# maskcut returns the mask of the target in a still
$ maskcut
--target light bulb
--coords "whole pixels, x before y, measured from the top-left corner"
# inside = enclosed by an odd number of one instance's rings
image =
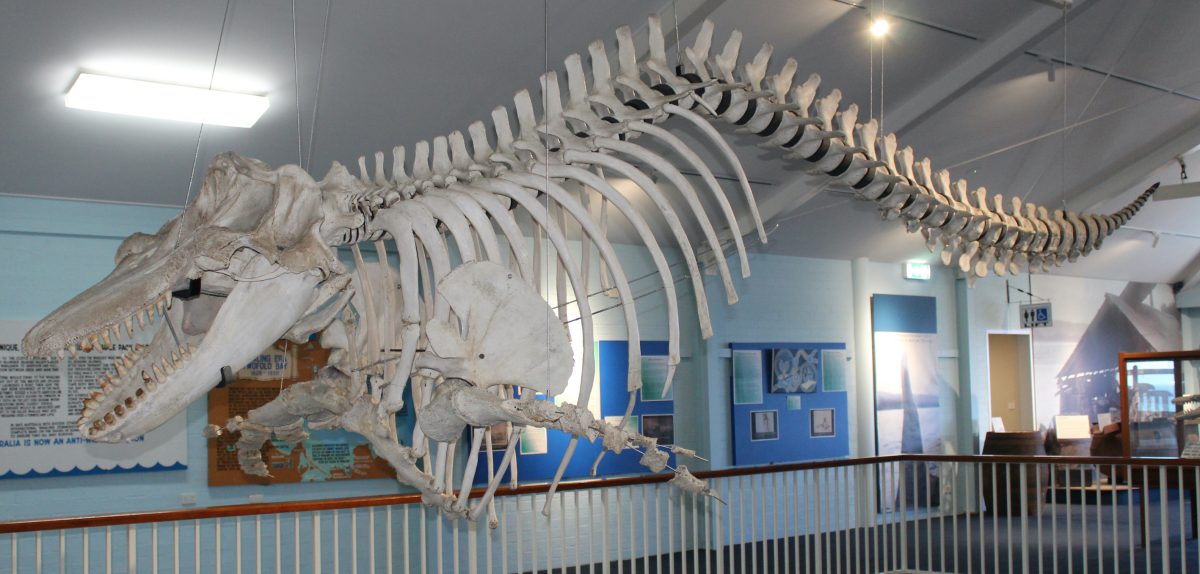
[[[875,18],[870,25],[870,31],[873,36],[877,38],[881,38],[887,35],[890,29],[890,24],[885,18]]]

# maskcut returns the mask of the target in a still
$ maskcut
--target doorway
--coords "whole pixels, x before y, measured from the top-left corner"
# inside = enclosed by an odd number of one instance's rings
[[[988,357],[990,400],[990,418],[1001,418],[1006,432],[1037,431],[1032,379],[1032,363],[1031,338],[1029,332],[988,332]]]

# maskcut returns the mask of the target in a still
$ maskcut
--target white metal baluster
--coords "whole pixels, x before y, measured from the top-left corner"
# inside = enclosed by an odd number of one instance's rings
[[[532,494],[526,497],[529,502],[530,539],[530,560],[533,573],[538,573],[538,542],[539,538],[538,531],[538,521],[536,507],[535,495]],[[616,538],[618,545],[618,556],[619,554],[619,545],[620,537],[618,532]],[[619,498],[618,500],[618,522],[619,520]]]
[[[805,546],[805,570],[806,574],[811,574],[814,555],[812,539],[812,513],[814,505],[816,501],[812,496],[811,479],[812,470],[807,470],[803,472],[803,492],[805,495],[805,538],[804,542]]]
[[[112,547],[111,526],[105,526],[105,574],[111,574],[112,570],[112,557],[111,553]]]
[[[301,532],[301,514],[297,512],[292,513],[293,533],[293,552],[294,570],[295,574],[301,574],[300,536]]]
[[[752,484],[757,480],[757,486],[753,487],[756,494],[752,508],[752,528],[754,544],[753,556],[757,559],[759,541],[762,549],[761,562],[756,571],[770,572],[770,550],[769,546],[770,540],[767,528],[768,493],[767,488],[767,474],[757,474],[752,480]]]
[[[507,506],[505,499],[501,499],[497,504],[500,508],[501,513],[498,517],[500,534],[501,562],[501,571],[507,571],[509,567],[508,558],[508,553],[507,534],[508,526],[507,513],[503,512]],[[405,517],[407,521],[407,505],[405,508]],[[407,544],[407,535],[404,542]],[[590,491],[589,493],[589,503],[590,501]],[[407,554],[407,545],[405,550]],[[406,569],[408,563],[406,560]]]
[[[945,463],[938,462],[939,489],[937,493],[938,505],[938,515],[939,529],[938,533],[939,547],[939,571],[953,571],[947,568],[945,547],[946,543],[945,512],[945,501],[942,495],[950,485],[946,484],[948,475],[945,468]]]
[[[622,497],[620,488],[613,488],[616,500],[616,515],[614,519],[616,526],[614,534],[617,569],[618,574],[624,574],[624,566],[622,550],[622,534],[620,526],[622,511]],[[535,565],[534,572],[537,570]]]
[[[784,572],[792,573],[798,570],[798,562],[795,569],[791,567],[793,552],[791,544],[797,528],[795,524],[797,517],[796,513],[786,511],[794,508],[796,498],[794,488],[794,472],[788,472],[783,476],[784,488],[784,502],[778,506],[784,509],[784,536],[781,542],[783,546],[783,568]]]
[[[588,554],[589,574],[595,574],[595,538],[595,506],[593,496],[594,489],[587,490],[588,508],[588,528],[589,532],[588,541]],[[656,526],[656,533],[659,529]]]
[[[90,574],[90,528],[83,528],[81,533],[83,541],[82,546],[82,569],[84,574]],[[13,572],[16,572],[16,552],[14,551],[13,554]],[[15,549],[16,534],[13,534],[14,550]]]
[[[747,568],[748,558],[745,544],[745,540],[744,499],[744,476],[737,476],[737,497],[738,519],[737,536],[738,550],[741,566],[740,572],[748,572]],[[732,517],[731,519],[731,529],[732,527]]]
[[[933,568],[932,558],[933,556],[933,547],[932,528],[933,524],[932,509],[933,502],[932,495],[932,483],[929,462],[925,462],[921,465],[925,475],[925,513],[926,564],[928,569],[932,572]]]
[[[883,491],[880,497],[883,504],[883,565],[885,570],[891,570],[895,568],[895,529],[894,525],[895,519],[895,504],[888,501],[893,500],[892,491],[895,462],[887,462],[882,473]]]
[[[1105,558],[1104,554],[1105,550],[1103,544],[1103,520],[1104,516],[1103,507],[1103,491],[1101,487],[1100,465],[1097,464],[1092,471],[1095,489],[1096,531],[1096,542],[1098,562],[1098,570],[1099,574],[1104,574],[1105,570]]]
[[[993,537],[992,541],[993,545],[993,568],[992,572],[1000,572],[999,561],[1000,550],[998,537],[999,527],[1000,505],[998,495],[998,484],[996,468],[999,463],[991,463],[992,487],[992,498],[993,504],[996,508],[989,510],[992,515]],[[1004,486],[1008,491],[1008,485]]]
[[[1012,509],[1013,504],[1011,487],[1013,475],[1011,463],[1005,462],[1005,493],[1006,515],[1006,534],[1007,556],[1007,563],[1009,567],[1009,574],[1013,574],[1013,551],[1012,518],[1013,514]]]
[[[560,512],[559,513],[559,519],[561,527],[559,531],[562,536],[563,541],[562,548],[562,566],[564,573],[571,564],[568,554],[567,534],[568,530],[567,519],[567,513],[565,501],[566,495],[564,494],[558,498]],[[576,536],[573,546],[577,549],[580,537]],[[578,561],[575,561],[575,567],[578,568]],[[578,506],[574,508],[578,513]]]
[[[1057,532],[1058,498],[1056,473],[1052,464],[1048,464],[1050,480],[1049,478],[1052,511],[1051,518],[1051,536],[1050,540],[1053,541],[1052,548],[1052,572],[1057,574],[1059,562],[1058,559],[1058,549],[1059,545],[1058,541]]]
[[[18,533],[10,533],[10,553],[11,571],[14,573],[18,572],[19,562],[18,555]]]
[[[1087,500],[1088,496],[1086,486],[1085,465],[1079,464],[1080,481],[1079,485],[1081,498],[1080,506],[1081,520],[1081,533],[1083,549],[1082,562],[1083,560],[1083,574],[1087,574],[1089,570],[1089,562],[1088,523]]]
[[[1066,523],[1068,548],[1073,548],[1073,513],[1072,488],[1073,482],[1070,470],[1065,471],[1066,481],[1065,489],[1066,499]],[[1067,552],[1067,572],[1074,573],[1074,551]]]
[[[883,514],[884,507],[880,504],[882,495],[876,493],[881,487],[883,477],[882,466],[876,462],[871,467],[869,483],[863,486],[863,492],[870,496],[871,506],[871,550],[872,554],[871,569],[875,572],[883,572],[887,554],[885,549],[888,541],[883,538],[886,525],[886,518]]]
[[[438,574],[444,573],[444,530],[445,530],[442,513],[435,509],[435,526],[436,554],[435,554],[437,569]]]
[[[193,550],[194,568],[193,572],[196,574],[200,574],[201,552],[201,547],[200,520],[193,520]]]
[[[1178,509],[1180,540],[1180,572],[1186,572],[1187,532],[1185,525],[1184,518],[1187,513],[1184,507],[1185,491],[1184,492],[1183,469],[1181,465],[1177,470]]]
[[[274,568],[273,572],[277,574],[282,571],[281,527],[282,523],[280,513],[273,514],[274,528],[273,532],[274,544]],[[261,561],[260,564],[260,571],[261,573]]]
[[[234,531],[235,537],[235,574],[241,574],[242,560],[242,544],[241,525],[242,521],[240,516],[234,516],[235,527]]]
[[[321,554],[322,541],[321,540],[321,511],[312,511],[312,531],[312,549],[313,571],[318,574],[322,571]],[[336,525],[334,535],[336,536]]]
[[[797,565],[792,568],[787,568],[787,572],[800,572],[800,506],[799,471],[793,471],[787,474],[787,490],[792,498],[792,551],[790,552],[792,563]],[[719,518],[720,518],[721,506],[715,506]]]
[[[1141,472],[1143,485],[1141,501],[1142,505],[1141,527],[1143,538],[1145,543],[1144,553],[1147,573],[1151,571],[1151,563],[1152,559],[1150,549],[1151,544],[1150,537],[1150,527],[1148,523],[1150,518],[1149,507],[1149,466],[1141,466]]]
[[[699,566],[701,558],[702,547],[707,545],[702,544],[700,524],[700,511],[701,507],[698,500],[698,495],[694,494],[688,496],[691,505],[692,521],[693,561],[693,572],[699,572]]]
[[[373,574],[376,572],[376,536],[375,511],[375,507],[365,507],[368,514],[368,525],[369,529],[368,542],[368,570]],[[357,556],[354,563],[357,567]],[[353,572],[358,572],[356,567]]]
[[[1161,572],[1171,572],[1170,548],[1169,544],[1170,538],[1168,522],[1168,511],[1169,507],[1168,498],[1169,492],[1167,484],[1166,471],[1166,466],[1158,465],[1159,485],[1159,511],[1160,517],[1161,539],[1160,545],[1161,551]]]
[[[834,558],[830,551],[829,538],[832,531],[832,494],[829,488],[828,468],[820,468],[814,475],[814,484],[817,491],[818,511],[815,516],[817,537],[819,541],[818,560],[816,568],[818,572],[828,572],[834,563]]]
[[[340,537],[341,529],[339,524],[340,520],[340,509],[334,509],[332,512],[332,535],[333,543],[332,547],[333,553],[333,574],[339,574],[340,570]],[[351,537],[357,533],[352,532]],[[352,520],[352,528],[355,527]]]
[[[34,566],[35,568],[34,572],[40,573],[42,570],[42,541],[43,531],[36,531],[34,536],[35,540]]]
[[[1192,493],[1192,497],[1193,512],[1195,513],[1193,525],[1194,523],[1198,529],[1200,526],[1200,468],[1191,467],[1191,470],[1194,477],[1194,482],[1195,488]],[[1200,538],[1200,532],[1193,531],[1193,536]]]
[[[1026,463],[1018,463],[1019,469],[1019,479],[1018,484],[1020,485],[1019,506],[1020,518],[1019,522],[1021,535],[1021,564],[1020,573],[1028,572],[1029,545],[1028,526],[1029,502],[1027,492],[1028,491],[1027,484],[1028,479]]]
[[[661,541],[662,526],[660,510],[660,503],[661,499],[660,488],[660,484],[654,484],[654,505],[655,545],[655,552],[658,572],[663,572],[663,551]]]
[[[261,533],[261,515],[256,514],[254,518],[255,518],[255,569],[256,574],[261,574],[262,569],[261,552],[261,544],[262,540]],[[240,561],[239,559],[239,569],[240,567]]]
[[[750,485],[750,509],[751,513],[748,520],[750,525],[750,530],[749,537],[750,543],[749,547],[751,568],[755,572],[759,572],[757,546],[758,536],[756,519],[760,516],[758,510],[758,498],[759,490],[755,485],[755,481],[760,477],[757,475],[753,475],[748,478]]]
[[[1110,464],[1109,481],[1111,489],[1110,491],[1111,509],[1111,522],[1112,546],[1114,554],[1112,562],[1114,574],[1119,574],[1120,570],[1120,549],[1118,541],[1117,524],[1117,485],[1116,464]],[[1127,500],[1132,500],[1131,495]]]
[[[834,539],[834,551],[837,562],[836,571],[841,572],[850,572],[849,534],[846,530],[847,525],[848,497],[848,483],[845,478],[845,467],[835,467],[830,470],[832,476],[833,496],[832,502],[835,506],[833,518],[835,522]]]
[[[1039,508],[1037,515],[1037,550],[1038,572],[1040,574],[1044,573],[1043,534],[1043,527],[1042,512],[1044,509],[1044,501],[1045,493],[1041,486],[1040,478],[1042,473],[1039,465],[1035,464],[1034,470],[1035,491],[1039,498],[1038,502]]]
[[[1130,487],[1128,501],[1126,506],[1127,539],[1129,542],[1128,550],[1129,566],[1129,572],[1132,574],[1135,570],[1135,559],[1132,510],[1133,504],[1133,493],[1135,482],[1132,473],[1132,465],[1125,465],[1126,484]],[[1141,496],[1139,492],[1139,501]]]
[[[903,464],[897,463],[900,464],[899,500],[898,507],[899,511],[900,553],[900,561],[901,569],[908,569],[907,523],[907,487],[908,481],[904,478],[905,469]],[[914,521],[914,529],[916,525],[916,521]]]
[[[876,521],[876,517],[874,513],[874,497],[866,494],[873,474],[874,465],[857,467],[858,473],[854,490],[857,508],[861,506],[863,510],[861,514],[867,517],[867,522],[857,529],[861,534],[859,539],[862,550],[861,559],[861,570],[869,572],[876,568],[874,552],[875,548],[874,539],[874,528]],[[858,528],[857,518],[861,513],[855,512],[856,526]]]
[[[151,533],[151,550],[150,554],[151,562],[151,572],[156,574],[159,572],[158,557],[158,535],[159,523],[150,523]],[[65,554],[65,547],[63,551]]]
[[[452,536],[451,534],[452,541],[451,545],[452,553],[452,571],[457,574],[461,571],[459,563],[459,543],[460,535],[459,520],[452,520]],[[448,475],[452,473],[448,468]],[[450,490],[448,491],[452,493],[454,491]],[[443,551],[439,548],[439,552]]]
[[[468,541],[468,571],[472,574],[478,572],[478,554],[477,539],[478,523],[474,521],[467,521],[466,525]],[[374,572],[373,565],[371,571]]]
[[[987,562],[986,557],[986,549],[985,526],[986,516],[982,509],[982,505],[986,502],[982,497],[985,492],[983,485],[984,465],[982,462],[978,469],[978,478],[980,497],[981,510],[979,514],[979,536],[980,572],[988,572],[985,566]],[[987,514],[995,514],[995,496],[993,495],[990,503],[987,503]],[[987,463],[990,468],[994,463]]]
[[[651,556],[650,558],[649,539],[649,505],[650,505],[648,484],[640,484],[641,499],[642,545],[642,570],[648,572]]]
[[[422,573],[428,573],[428,537],[427,533],[428,515],[428,509],[423,506],[417,507],[416,517],[419,540],[419,552],[418,550],[420,569]],[[406,513],[406,527],[408,525]]]
[[[635,496],[633,487],[628,487],[626,493],[629,504],[629,510],[628,514],[629,520],[629,552],[628,550],[630,570],[636,570],[637,544],[637,534],[639,529],[637,524],[635,511],[634,500]]]
[[[981,498],[983,491],[981,486],[971,488],[978,483],[978,479],[981,475],[981,462],[967,465],[968,472],[964,482],[967,487],[963,498],[966,506],[964,519],[966,543],[965,547],[966,569],[967,574],[972,574],[973,570],[974,554],[972,530],[972,516],[977,517],[982,523],[983,509]],[[970,512],[974,506],[974,512]],[[967,496],[973,497],[968,500]]]
[[[59,530],[59,574],[66,574],[67,570],[67,531],[63,530]]]
[[[958,528],[959,511],[958,502],[961,496],[959,491],[960,477],[959,471],[960,467],[958,462],[952,463],[954,481],[951,490],[951,514],[952,548],[953,546],[952,557],[953,565],[950,571],[955,572],[959,571],[960,567],[959,559]]]
[[[768,539],[765,524],[764,525],[764,552],[769,550],[770,554],[769,567],[771,572],[778,572],[777,555],[777,535],[778,495],[777,474],[773,473],[768,475],[763,475],[764,488],[763,491],[764,507],[770,505],[771,525],[771,531]],[[769,505],[766,498],[766,483],[769,475],[772,487],[771,499]],[[763,519],[766,520],[766,508],[764,508]]]
[[[576,572],[582,572],[583,563],[582,558],[582,547],[584,538],[582,532],[582,516],[581,518],[582,509],[580,502],[579,490],[575,490],[572,494],[573,498],[574,511],[575,521],[574,520],[575,532],[574,559]],[[493,571],[490,561],[488,571]]]
[[[600,490],[601,497],[602,517],[601,559],[602,571],[606,574],[610,571],[608,540],[609,533],[608,510],[608,489],[604,488]]]
[[[714,517],[713,538],[715,542],[716,558],[715,570],[717,574],[724,574],[725,552],[726,547],[722,542],[723,529],[722,526],[722,514],[728,508],[726,504],[718,503],[711,503],[714,513]],[[725,488],[727,479],[714,479],[713,486],[715,492],[720,493],[722,500],[730,500]]]
[[[385,556],[386,572],[393,573],[396,571],[394,567],[394,554],[393,549],[394,545],[393,530],[393,506],[389,505],[385,507],[385,535],[386,539],[385,552]],[[407,555],[404,557],[407,559]]]
[[[844,553],[841,545],[842,541],[843,513],[845,507],[844,494],[844,482],[840,480],[841,467],[836,467],[829,470],[831,477],[831,497],[833,529],[831,533],[831,543],[835,572],[842,572],[846,570],[843,563]]]

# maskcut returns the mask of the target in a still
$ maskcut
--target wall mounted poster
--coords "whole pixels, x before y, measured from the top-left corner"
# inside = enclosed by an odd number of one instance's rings
[[[634,393],[634,407],[630,417],[623,417],[630,399],[628,384],[629,349],[627,341],[598,341],[595,345],[596,368],[588,410],[598,419],[614,425],[624,424],[627,429],[658,438],[659,445],[673,444],[675,440],[674,389],[664,392],[668,363],[668,343],[664,341],[643,341],[641,345],[641,389]],[[527,427],[518,444],[513,458],[517,465],[517,474],[522,482],[547,482],[552,480],[570,441],[570,435],[561,431]],[[576,443],[575,451],[563,475],[566,479],[590,477],[593,464],[601,452],[601,441],[590,442],[582,440]],[[620,454],[606,453],[600,461],[598,473],[604,475],[636,474],[649,472],[639,461],[641,456],[636,450],[628,449]],[[556,402],[567,400],[575,402],[579,392],[579,376],[583,369],[578,368],[563,394],[553,398]],[[481,448],[474,481],[478,485],[486,485],[488,480],[488,454]],[[688,380],[687,365],[681,362],[675,376],[675,385]],[[506,449],[493,447],[492,469],[498,468]],[[550,400],[542,394],[534,400]],[[674,465],[673,453],[668,460]]]
[[[770,393],[811,393],[816,391],[818,380],[820,351],[815,349],[773,349],[772,354],[772,376]]]
[[[25,357],[21,351],[21,339],[34,323],[29,321],[0,321],[0,478],[39,477],[115,472],[185,469],[187,460],[186,413],[181,413],[160,427],[127,443],[112,444],[92,442],[80,436],[75,424],[82,411],[82,402],[98,385],[97,379],[106,371],[114,371],[112,361],[130,349],[130,345],[118,345],[116,350],[97,351],[63,359],[38,359]]]
[[[733,404],[761,404],[763,400],[762,382],[763,376],[762,372],[763,350],[759,349],[734,349],[732,355]]]
[[[845,344],[840,343],[732,343],[731,348],[731,435],[732,457],[734,465],[745,466],[849,457],[848,394],[845,390],[835,391],[823,388],[823,356],[830,351],[838,351],[844,363]],[[820,419],[831,425],[833,433],[815,436],[810,430],[812,413],[818,411],[837,414]]]
[[[941,396],[948,388],[936,365],[936,299],[929,297],[878,295],[872,297],[876,399],[877,448],[880,455],[903,453],[943,454],[943,429],[954,428],[954,411],[952,403],[942,407]],[[900,501],[897,477],[890,476],[891,468],[886,469],[880,479],[881,511],[891,511],[901,503],[911,507],[937,506],[939,497],[928,493],[939,493],[938,465],[930,465],[926,470],[924,462],[908,462],[901,466],[906,482],[906,500]]]
[[[273,439],[264,445],[262,456],[269,469],[271,477],[258,477],[241,472],[235,444],[239,435],[226,433],[208,443],[208,481],[210,486],[307,482],[392,477],[394,473],[386,461],[375,456],[366,439],[357,434],[342,430],[309,430],[309,438],[295,445]],[[270,402],[286,387],[312,379],[315,373],[327,363],[329,352],[314,341],[301,345],[280,341],[262,353],[236,375],[236,381],[226,386],[213,389],[208,393],[208,423],[223,426],[232,416],[245,416],[248,411]],[[403,416],[399,424],[410,422]]]

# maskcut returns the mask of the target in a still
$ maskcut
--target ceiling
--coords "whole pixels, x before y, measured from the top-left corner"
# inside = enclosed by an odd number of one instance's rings
[[[1200,3],[1163,0],[1076,0],[1066,15],[1049,0],[724,0],[545,2],[481,2],[473,1],[328,3],[324,0],[232,2],[222,37],[226,1],[130,0],[104,3],[7,2],[0,9],[0,118],[5,140],[0,159],[0,193],[165,205],[184,204],[198,151],[198,175],[210,157],[228,149],[275,164],[302,163],[319,178],[334,160],[353,165],[358,156],[462,129],[523,88],[535,88],[548,59],[552,66],[623,24],[640,30],[648,13],[657,11],[670,26],[677,15],[686,46],[704,16],[716,21],[719,46],[734,27],[744,32],[743,58],[750,57],[762,41],[774,44],[776,65],[789,55],[799,61],[798,83],[814,71],[822,76],[822,93],[836,87],[905,143],[975,186],[1048,206],[1113,211],[1154,181],[1179,182],[1178,157],[1200,147],[1200,38],[1193,29],[1200,16]],[[733,135],[773,233],[763,250],[781,254],[897,261],[928,256],[921,239],[877,218],[874,209],[832,189],[814,194],[803,171]],[[81,70],[270,95],[272,107],[252,129],[207,127],[66,109],[62,96]],[[1185,281],[1200,271],[1200,198],[1153,203],[1092,256],[1055,272],[1072,275],[1163,282]],[[866,35],[870,7],[891,17],[893,33],[880,44]],[[717,173],[731,173],[719,159],[707,155]]]

